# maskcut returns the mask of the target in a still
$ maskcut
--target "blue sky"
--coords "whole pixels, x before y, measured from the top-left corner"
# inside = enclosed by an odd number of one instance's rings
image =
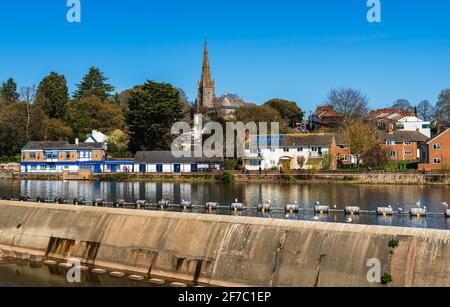
[[[396,99],[405,98],[416,104],[425,98],[435,103],[440,90],[450,87],[450,0],[382,0],[382,23],[372,25],[366,21],[366,0],[280,0],[276,1],[234,0],[221,1],[205,0],[121,0],[82,0],[82,23],[73,25],[66,21],[66,0],[24,0],[18,1],[4,0],[0,10],[0,24],[2,31],[0,42],[0,81],[13,76],[20,86],[36,84],[52,70],[65,74],[72,91],[91,65],[99,66],[120,91],[149,79],[168,82],[184,89],[190,98],[194,100],[201,67],[204,33],[208,35],[211,65],[218,95],[227,92],[238,93],[248,101],[258,103],[277,97],[295,100],[307,112],[325,100],[327,92],[333,87],[355,87],[369,96],[371,108],[390,105]]]

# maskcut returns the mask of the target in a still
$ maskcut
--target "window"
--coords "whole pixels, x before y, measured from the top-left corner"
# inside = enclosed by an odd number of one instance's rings
[[[47,167],[45,166],[47,165],[40,165],[40,170],[45,171]]]
[[[297,150],[298,152],[302,152],[303,150],[303,148],[302,147],[298,147]]]
[[[45,155],[45,159],[49,160],[56,159],[54,160],[58,159],[58,153],[56,152],[45,152],[44,155]]]
[[[441,144],[434,144],[433,146],[433,150],[437,151],[441,149]]]
[[[275,160],[271,160],[270,163],[271,165],[275,165],[276,163],[276,161]]]
[[[345,145],[339,145],[338,147],[341,149],[345,149],[348,147]]]
[[[51,170],[56,170],[56,165],[50,165],[49,168]]]
[[[284,147],[286,148],[283,148],[284,153],[285,152],[289,152],[289,148],[288,147]]]
[[[317,147],[313,147],[312,146],[311,151],[316,152],[318,151],[318,148]]]
[[[261,164],[259,162],[261,161],[255,160],[251,160],[250,163],[251,166],[258,166]]]
[[[340,160],[343,161],[348,161],[348,156],[346,155],[340,155]]]
[[[398,125],[396,126],[397,130],[403,130],[405,128],[404,125]]]
[[[35,160],[36,158],[36,153],[30,153],[29,156],[30,161],[31,160]]]
[[[386,143],[387,146],[395,146],[396,144],[395,140],[387,140]]]
[[[434,164],[440,164],[441,163],[441,159],[439,158],[434,158],[433,161]]]
[[[66,164],[64,167],[65,170],[68,170],[69,168],[68,164],[67,166]]]
[[[430,129],[430,124],[423,124],[422,127],[422,129]]]
[[[412,155],[412,151],[411,150],[407,150],[406,152],[405,150],[405,155]]]
[[[396,158],[397,154],[397,152],[395,151],[389,151],[388,155],[390,156],[388,157],[395,158]]]
[[[411,146],[412,142],[411,144],[411,141],[404,141],[404,145],[407,146]]]
[[[66,152],[65,154],[66,158],[66,160],[70,160],[70,152]]]
[[[32,164],[31,169],[32,171],[36,171],[37,170],[37,166],[33,165]]]

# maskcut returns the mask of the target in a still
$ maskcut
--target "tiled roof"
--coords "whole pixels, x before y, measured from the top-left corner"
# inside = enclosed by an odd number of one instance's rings
[[[424,142],[428,140],[428,137],[419,132],[415,131],[402,131],[396,130],[391,134],[390,134],[386,131],[382,130],[378,130],[377,132],[378,138],[380,142],[384,142],[387,140],[392,140],[398,142],[408,141],[415,142]]]
[[[332,134],[300,134],[296,135],[284,135],[281,142],[280,146],[288,146],[292,147],[297,146],[331,146],[334,135]]]
[[[24,146],[22,150],[66,150],[89,149],[103,149],[105,143],[86,143],[82,142],[77,145],[64,141],[30,141]]]

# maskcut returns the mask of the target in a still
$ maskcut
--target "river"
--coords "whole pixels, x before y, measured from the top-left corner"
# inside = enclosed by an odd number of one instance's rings
[[[441,203],[445,201],[450,202],[450,187],[444,186],[371,185],[308,183],[304,184],[246,183],[233,183],[229,184],[215,183],[179,183],[72,181],[7,180],[0,180],[0,197],[7,194],[17,197],[24,195],[34,198],[39,196],[51,198],[58,197],[64,197],[71,200],[76,197],[86,199],[90,201],[95,198],[102,198],[108,201],[123,199],[127,201],[146,200],[152,204],[163,198],[168,199],[173,203],[180,203],[182,199],[189,200],[200,207],[194,209],[193,212],[205,213],[203,206],[205,202],[214,201],[224,205],[228,205],[236,200],[254,208],[259,203],[271,201],[273,212],[263,214],[254,209],[235,213],[239,215],[258,216],[268,218],[285,218],[303,220],[310,220],[317,219],[326,222],[347,222],[374,225],[383,225],[441,229],[450,229],[450,219],[445,218],[442,214],[446,209]],[[316,201],[342,210],[347,205],[358,206],[363,210],[374,210],[378,207],[391,205],[395,210],[402,208],[406,213],[420,201],[422,206],[426,206],[429,212],[440,213],[441,215],[431,215],[426,218],[418,218],[405,215],[397,215],[390,217],[379,217],[374,214],[365,213],[354,217],[349,221],[343,213],[333,213],[315,218],[313,211],[308,211],[298,214],[285,214],[284,206],[295,201],[309,209],[313,208]],[[227,209],[223,209],[213,213],[222,214],[236,214]]]

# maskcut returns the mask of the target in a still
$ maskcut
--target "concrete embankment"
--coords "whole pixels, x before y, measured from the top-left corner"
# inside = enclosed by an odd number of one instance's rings
[[[367,281],[367,260],[374,258],[380,259],[382,266],[381,274],[388,273],[392,276],[392,286],[450,286],[450,231],[307,222],[256,218],[103,208],[68,206],[0,201],[0,247],[21,251],[38,252],[52,258],[66,259],[75,257],[80,258],[86,263],[96,266],[145,274],[155,277],[171,278],[204,285],[223,286],[375,286]],[[399,246],[391,250],[387,244],[395,237]]]
[[[268,174],[254,175],[236,174],[235,177],[235,181],[240,182],[290,182],[294,183],[306,181],[323,182],[341,182],[359,184],[386,184],[409,185],[450,185],[450,174],[432,174],[410,173],[372,173],[368,172],[366,173],[306,173],[286,175]]]
[[[260,174],[244,174],[235,171],[231,173],[234,182],[246,182],[262,183],[266,182],[277,183],[297,183],[308,182],[368,184],[422,185],[450,185],[450,174],[443,174],[431,173],[427,174],[417,173],[379,173],[375,172],[357,173],[315,173],[309,172],[293,174],[264,173]],[[229,182],[220,173],[194,174],[184,174],[180,175],[168,174],[118,174],[97,174],[93,176],[93,180],[104,181],[131,182],[141,181],[146,182],[150,181],[157,182],[183,182],[192,183],[215,182]],[[4,176],[4,178],[37,180],[62,180],[64,176],[49,174],[10,174],[9,177]]]

